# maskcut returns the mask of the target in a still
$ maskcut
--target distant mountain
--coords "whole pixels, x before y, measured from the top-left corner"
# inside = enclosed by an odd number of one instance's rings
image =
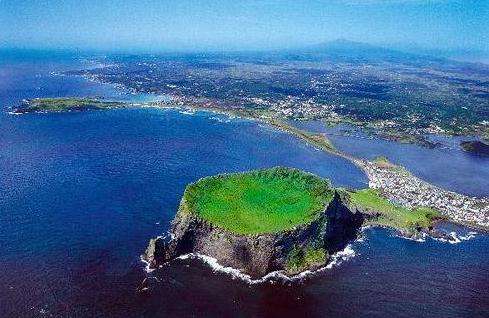
[[[338,40],[286,50],[286,53],[290,56],[296,55],[298,58],[317,59],[329,58],[337,60],[345,59],[346,60],[390,60],[394,61],[403,60],[415,60],[421,58],[435,60],[439,60],[441,59],[424,54],[418,54],[391,49],[365,43],[340,39]]]
[[[344,51],[374,51],[378,52],[393,51],[388,49],[366,43],[360,42],[351,41],[343,39],[339,39],[337,40],[306,46],[300,49],[306,51],[312,51],[317,52],[322,51],[326,52],[327,51],[335,51],[339,52]]]

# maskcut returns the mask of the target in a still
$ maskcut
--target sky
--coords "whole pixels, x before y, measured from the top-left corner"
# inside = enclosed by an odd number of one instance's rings
[[[390,47],[404,47],[430,49],[459,49],[481,51],[489,54],[489,0],[277,0],[210,0],[206,1],[192,0],[159,1],[153,0],[124,1],[120,0],[0,0],[0,47],[74,49],[157,51],[180,50],[250,50],[295,47],[341,39],[370,43]]]

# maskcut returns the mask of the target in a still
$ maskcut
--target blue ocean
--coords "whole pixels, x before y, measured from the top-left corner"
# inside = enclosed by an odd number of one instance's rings
[[[141,284],[146,277],[145,266],[140,260],[149,239],[166,232],[175,214],[185,185],[207,175],[283,165],[300,168],[329,179],[337,186],[361,188],[367,186],[367,177],[348,161],[319,151],[289,135],[258,123],[205,112],[188,113],[172,109],[134,109],[47,114],[11,115],[8,110],[26,98],[66,96],[100,96],[111,99],[142,101],[161,97],[144,94],[130,94],[110,85],[91,82],[81,77],[62,75],[63,71],[104,66],[97,57],[31,52],[1,52],[0,61],[0,317],[370,317],[489,317],[489,235],[449,224],[440,225],[457,236],[459,243],[451,244],[427,238],[422,242],[408,240],[387,229],[377,228],[366,229],[361,238],[348,246],[330,267],[299,281],[271,281],[253,285],[230,274],[219,272],[198,260],[179,260],[164,268],[149,290],[141,290]],[[366,157],[381,154],[390,155],[421,177],[442,187],[476,196],[489,195],[489,161],[469,156],[449,147],[450,160],[462,162],[467,169],[450,169],[450,182],[440,174],[440,150],[410,146],[400,149],[399,144],[359,138],[337,137],[330,131],[333,142],[351,154]]]

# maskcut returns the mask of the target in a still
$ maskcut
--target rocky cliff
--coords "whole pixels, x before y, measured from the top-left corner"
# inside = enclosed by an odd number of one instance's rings
[[[152,269],[179,256],[190,253],[197,253],[213,257],[222,265],[238,269],[254,278],[259,278],[271,272],[280,270],[289,275],[293,275],[308,269],[315,269],[326,264],[330,255],[346,246],[357,234],[359,228],[367,215],[351,205],[346,192],[336,191],[334,197],[321,214],[313,221],[290,230],[277,233],[249,235],[241,235],[232,233],[209,223],[186,209],[186,204],[183,198],[178,212],[172,223],[170,239],[160,238],[152,239],[143,257],[149,264]]]

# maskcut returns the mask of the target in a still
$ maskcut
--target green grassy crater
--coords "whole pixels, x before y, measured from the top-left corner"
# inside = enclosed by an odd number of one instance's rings
[[[278,167],[264,170],[258,170],[242,173],[219,175],[205,178],[188,186],[185,192],[180,209],[182,213],[195,213],[205,220],[226,230],[239,234],[255,234],[274,233],[291,229],[299,225],[308,223],[316,219],[333,197],[333,190],[328,181],[311,174],[295,169]]]

